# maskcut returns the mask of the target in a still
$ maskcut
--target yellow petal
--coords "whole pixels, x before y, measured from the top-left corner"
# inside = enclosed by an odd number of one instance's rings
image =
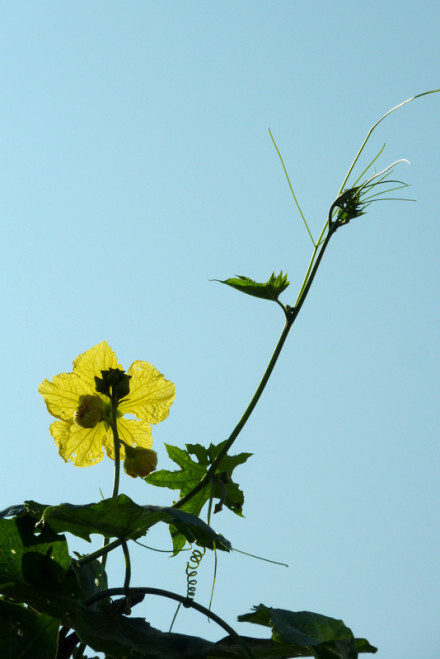
[[[50,431],[55,441],[59,448],[59,453],[65,461],[71,460],[75,466],[82,467],[90,466],[102,460],[103,456],[102,446],[108,433],[103,422],[92,428],[82,428],[72,423],[64,421],[55,421],[50,427]]]
[[[118,367],[117,357],[108,345],[106,341],[102,342],[80,355],[73,361],[73,373],[62,373],[54,377],[52,382],[46,379],[40,384],[38,390],[45,400],[49,413],[62,420],[71,421],[79,403],[79,396],[84,395],[96,395],[94,376],[101,376],[101,370]]]
[[[109,346],[106,341],[103,341],[77,357],[73,363],[74,368],[72,372],[83,382],[85,386],[92,386],[95,391],[95,385],[94,376],[101,377],[101,370],[106,370],[110,368],[121,368],[118,363],[117,358],[114,352]]]
[[[54,377],[52,383],[45,379],[39,386],[38,391],[43,397],[47,406],[48,411],[57,418],[67,421],[73,420],[74,414],[79,404],[79,399],[81,395],[91,394],[92,395],[96,393],[90,384],[86,384],[79,379],[74,373],[63,373]]]
[[[138,420],[131,420],[123,418],[119,418],[117,421],[118,433],[120,438],[130,446],[139,446],[145,448],[151,448],[153,442],[152,441],[151,427],[147,422]],[[114,459],[114,444],[112,435],[110,432],[105,440],[104,445],[108,456],[112,459]],[[123,445],[120,446],[120,457],[122,460],[125,456],[125,450]]]
[[[130,385],[130,392],[127,398],[121,401],[119,405],[119,410],[123,413],[130,413],[147,422],[153,424],[161,422],[168,416],[170,407],[175,397],[175,387],[173,383],[166,380],[162,374],[149,363],[136,360],[128,369],[127,374],[131,376]]]

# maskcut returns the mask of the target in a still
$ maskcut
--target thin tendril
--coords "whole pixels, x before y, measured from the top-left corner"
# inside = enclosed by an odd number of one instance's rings
[[[314,246],[316,246],[311,232],[307,223],[295,194],[292,186],[282,157],[274,138],[270,129],[269,128],[269,133],[274,146],[281,162],[283,169],[285,175],[292,195],[298,210],[311,240]]]
[[[239,553],[259,560],[273,564],[286,567],[288,569],[289,565],[282,562],[277,561],[258,556],[251,553],[240,550],[234,547],[231,550]]]
[[[369,130],[348,171],[344,179],[340,189],[338,195],[341,194],[347,183],[348,179],[351,174],[363,151],[369,139],[374,131],[377,127],[385,118],[398,109],[402,107],[412,101],[416,99],[424,96],[430,94],[440,92],[440,89],[436,89],[416,95],[410,98],[399,104],[385,113]]]
[[[178,614],[182,604],[180,601],[177,606],[168,631],[171,633],[173,627]]]
[[[382,147],[377,154],[373,159],[361,173],[356,180],[352,186],[353,187],[355,187],[362,178],[367,171],[371,168],[374,163],[380,156],[383,152],[385,148],[386,144],[384,143]]]
[[[214,572],[211,590],[209,605],[209,610],[211,610],[213,599],[215,587],[218,561],[217,554],[217,550],[215,540],[213,540],[214,560]],[[213,497],[213,492],[214,484],[211,480],[211,491],[209,501],[207,517],[207,524],[210,525],[211,521],[211,517]]]
[[[213,541],[214,559],[214,571],[212,585],[210,599],[208,608],[211,610],[213,600],[217,574],[218,560],[217,550],[215,541]]]
[[[137,540],[134,540],[135,543],[141,546],[150,550],[162,553],[165,553],[174,554],[174,550],[166,550],[154,548],[143,543]],[[186,551],[190,551],[190,548],[183,548],[178,551],[178,553],[180,553]]]

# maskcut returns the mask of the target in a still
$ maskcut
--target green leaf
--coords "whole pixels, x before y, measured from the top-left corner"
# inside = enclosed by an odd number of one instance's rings
[[[286,643],[291,646],[297,646],[298,650],[309,650],[309,655],[287,655],[291,656],[314,656],[318,659],[356,659],[359,652],[367,652],[374,653],[378,650],[372,646],[364,639],[355,639],[353,633],[342,621],[322,615],[305,611],[301,612],[294,612],[282,609],[271,608],[261,604],[251,613],[238,616],[238,621],[258,624],[272,628],[272,640],[278,643]]]
[[[162,470],[154,472],[145,478],[146,482],[156,486],[179,490],[181,498],[188,494],[200,481],[205,475],[219,454],[225,442],[215,445],[211,444],[208,449],[199,444],[186,444],[186,450],[170,445],[165,445],[169,456],[181,469],[176,471]],[[239,465],[245,463],[252,453],[242,453],[235,456],[225,456],[221,461],[215,472],[211,485],[209,484],[183,505],[181,509],[194,515],[199,516],[203,507],[212,495],[214,499],[220,499],[220,505],[224,505],[238,515],[242,517],[242,509],[244,502],[244,494],[237,484],[232,481],[232,471]],[[175,527],[170,527],[175,555],[185,544],[185,540]],[[197,459],[193,460],[191,456]]]
[[[145,478],[146,482],[156,486],[179,490],[181,498],[186,495],[200,482],[216,459],[226,442],[215,445],[211,444],[208,449],[199,444],[186,444],[186,451],[180,448],[165,444],[169,456],[181,469],[174,471],[166,470],[160,470],[151,474]],[[242,517],[242,509],[244,502],[244,495],[237,484],[232,481],[232,471],[239,465],[245,463],[252,454],[248,453],[243,453],[233,456],[227,455],[222,459],[215,472],[212,484],[213,498],[224,499],[224,504],[235,513]],[[202,492],[196,494],[188,503],[190,507],[184,510],[190,510],[193,514],[199,515],[204,505],[211,496],[211,488],[208,483],[206,487]],[[197,459],[193,460],[191,456]]]
[[[129,656],[133,659],[178,659],[183,656],[198,658],[207,657],[212,643],[199,638],[180,634],[167,634],[153,628],[144,620],[139,618],[128,618],[114,612],[110,607],[108,611],[95,610],[67,597],[56,594],[49,596],[25,584],[9,583],[0,585],[0,590],[6,597],[21,600],[40,613],[53,617],[59,616],[62,624],[76,631],[81,641],[95,650],[119,659],[124,659]],[[34,655],[29,654],[27,659],[34,659]],[[41,655],[45,659],[51,655]]]
[[[288,275],[283,275],[282,270],[276,277],[274,272],[266,283],[259,283],[245,276],[238,275],[234,278],[230,278],[226,280],[214,280],[232,287],[239,291],[256,297],[274,301],[278,300],[279,295],[288,287],[290,283],[287,279]]]
[[[81,563],[77,560],[73,559],[69,569],[76,582],[77,589],[79,593],[79,599],[83,602],[97,593],[107,589],[108,585],[107,575],[100,560],[91,560]],[[82,557],[77,554],[78,558]]]
[[[122,494],[115,498],[107,499],[95,504],[81,505],[63,504],[45,508],[41,519],[42,523],[48,523],[51,528],[59,532],[69,532],[86,540],[90,540],[90,534],[97,533],[107,537],[113,537],[123,539],[135,539],[145,535],[148,529],[159,522],[173,525],[191,543],[195,542],[202,546],[212,549],[215,544],[218,549],[229,551],[231,547],[229,541],[215,531],[198,517],[179,509],[149,505],[140,506]]]
[[[70,598],[56,593],[43,593],[29,585],[16,582],[0,584],[0,592],[7,598],[24,602],[51,624],[51,620],[60,620],[61,624],[75,630],[80,640],[96,651],[118,659],[125,659],[129,656],[133,659],[179,659],[184,656],[193,659],[242,659],[244,655],[242,645],[238,644],[236,638],[229,636],[215,643],[193,636],[162,632],[152,627],[142,618],[128,618],[122,614],[111,603],[105,608],[94,609]],[[292,657],[314,656],[323,659],[349,658],[347,654],[319,654],[326,644],[313,647],[296,645],[267,639],[241,637],[256,659],[286,659]],[[43,658],[54,656],[30,654],[26,659]],[[365,651],[376,651],[370,645]],[[136,597],[136,589],[131,589],[132,594]],[[5,630],[9,630],[8,623]],[[13,659],[18,655],[11,655]]]
[[[58,585],[70,563],[70,558],[65,537],[56,535],[50,527],[35,530],[36,519],[27,514],[10,520],[6,519],[0,519],[0,583],[13,580],[31,583],[38,587]]]
[[[19,657],[23,659],[48,659],[55,658],[57,654],[57,648],[59,624],[59,620],[47,615],[35,613],[22,605],[0,600],[0,642],[2,659],[15,659]]]

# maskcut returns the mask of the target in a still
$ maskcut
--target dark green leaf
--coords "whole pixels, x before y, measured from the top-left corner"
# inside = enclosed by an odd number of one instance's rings
[[[226,280],[214,280],[232,287],[241,292],[260,298],[276,301],[281,293],[288,287],[290,282],[287,279],[287,275],[283,275],[282,271],[276,277],[274,272],[266,283],[259,283],[245,276],[238,275],[234,278],[230,278]]]
[[[356,638],[356,649],[358,653],[375,653],[377,652],[377,648],[373,646],[365,639],[360,638]]]
[[[7,597],[21,600],[40,613],[55,617],[59,613],[61,624],[76,630],[81,641],[95,650],[119,659],[125,659],[129,656],[133,659],[178,659],[183,656],[198,658],[207,657],[212,643],[199,638],[177,634],[167,634],[153,628],[141,618],[130,619],[111,611],[93,610],[74,600],[55,594],[48,596],[24,584],[10,583],[0,585],[0,591]],[[33,659],[33,655],[29,655],[28,659]]]
[[[93,595],[108,588],[107,575],[100,560],[89,560],[83,563],[73,559],[68,573],[74,577],[79,595],[78,598],[83,602]]]
[[[148,505],[140,506],[121,493],[118,497],[104,500],[96,504],[81,505],[63,504],[46,508],[42,516],[42,522],[47,523],[55,530],[59,532],[69,532],[86,540],[90,540],[90,534],[96,533],[109,537],[114,537],[124,539],[136,539],[145,534],[149,528],[159,522],[174,525],[183,536],[191,543],[196,542],[201,545],[212,549],[215,544],[218,549],[229,551],[231,545],[222,535],[218,534],[209,526],[197,517],[185,511],[168,507],[163,507]]]
[[[50,659],[56,657],[59,625],[59,620],[50,616],[42,614],[39,615],[22,605],[0,600],[0,643],[2,659],[40,659]]]
[[[376,648],[374,648],[361,638],[358,642],[354,637],[352,631],[340,620],[309,612],[294,612],[282,609],[269,608],[261,604],[254,608],[254,612],[239,616],[239,621],[258,624],[272,628],[272,640],[279,643],[284,643],[310,649],[310,653],[320,659],[356,659],[358,652],[376,652]]]
[[[35,530],[36,519],[26,514],[10,520],[4,519],[0,520],[0,583],[12,580],[16,580],[26,582],[30,580],[51,584],[59,584],[70,562],[67,545],[64,537],[56,535],[50,527]]]
[[[25,507],[22,503],[18,505],[14,505],[9,507],[5,509],[0,512],[0,519],[2,519],[6,517],[16,516],[21,515],[24,511],[25,513]]]
[[[244,659],[243,646],[238,644],[236,638],[229,636],[215,643],[196,637],[181,634],[165,633],[151,627],[145,620],[138,618],[128,618],[111,605],[106,608],[94,609],[72,599],[55,593],[43,593],[29,585],[15,582],[0,585],[0,591],[5,597],[21,601],[29,605],[35,611],[48,617],[47,620],[60,618],[61,624],[76,630],[79,639],[94,650],[118,659],[125,659],[128,655],[133,659],[179,659],[184,656],[194,659]],[[279,641],[241,637],[256,659],[284,659],[307,656],[339,658],[349,656],[343,654],[323,655],[316,654],[324,645],[318,645],[312,648]],[[363,651],[373,652],[376,650],[364,642]],[[258,615],[259,619],[266,620],[264,616]],[[132,593],[136,597],[136,589]]]

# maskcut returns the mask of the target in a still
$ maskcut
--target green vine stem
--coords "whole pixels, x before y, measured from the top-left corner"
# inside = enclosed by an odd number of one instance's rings
[[[321,244],[318,256],[315,261],[315,255],[318,247],[314,247],[314,254],[311,265],[307,271],[300,295],[295,306],[291,307],[282,305],[286,318],[284,327],[273,354],[271,358],[261,381],[255,393],[243,415],[215,460],[205,475],[197,485],[186,495],[173,505],[174,508],[180,508],[199,492],[209,484],[219,465],[228,452],[248,420],[256,406],[266,386],[275,366],[291,328],[306,298],[323,256],[331,237],[336,230],[336,226],[329,228],[325,241]],[[332,204],[329,215],[333,212],[334,204]],[[328,220],[325,226],[330,227]]]
[[[248,659],[255,659],[252,653],[238,633],[227,623],[221,618],[205,607],[199,604],[193,600],[168,590],[149,587],[129,587],[129,595],[134,596],[142,594],[164,597],[180,602],[185,608],[192,608],[205,615],[221,627],[231,636],[235,639],[237,643],[242,649]],[[85,605],[88,606],[97,601],[111,597],[122,595],[127,596],[127,589],[123,588],[112,588],[96,593],[85,601]]]
[[[109,538],[105,538],[108,542],[103,544],[103,546],[99,549],[78,559],[78,564],[82,565],[88,562],[99,559],[118,547],[123,543],[123,539],[117,539],[109,543]],[[104,565],[105,568],[105,562]]]
[[[316,243],[314,240],[292,188],[283,160],[271,132],[269,131],[273,143],[280,158],[295,202],[314,245],[312,256],[304,280],[294,307],[284,307],[286,315],[286,324],[264,375],[250,403],[243,416],[231,434],[225,445],[208,471],[196,487],[184,497],[176,503],[174,507],[179,508],[207,485],[220,463],[231,447],[252,413],[268,381],[290,330],[306,298],[330,239],[338,227],[330,222],[336,203],[335,201],[330,208],[327,220]],[[419,94],[399,104],[384,114],[369,130],[344,179],[339,192],[338,197],[343,190],[369,139],[376,128],[385,118],[398,109],[416,99],[432,93],[438,93],[440,88]],[[322,239],[326,233],[325,241]]]
[[[174,508],[180,508],[194,496],[208,485],[221,461],[226,455],[248,420],[264,390],[280,354],[291,327],[293,321],[286,315],[286,321],[281,335],[267,368],[259,385],[252,399],[242,417],[232,432],[226,443],[223,447],[205,475],[197,485],[186,495],[173,505]]]
[[[131,576],[131,562],[130,555],[128,549],[127,541],[123,540],[121,544],[123,550],[125,562],[125,571],[124,590],[128,591],[130,586]]]

